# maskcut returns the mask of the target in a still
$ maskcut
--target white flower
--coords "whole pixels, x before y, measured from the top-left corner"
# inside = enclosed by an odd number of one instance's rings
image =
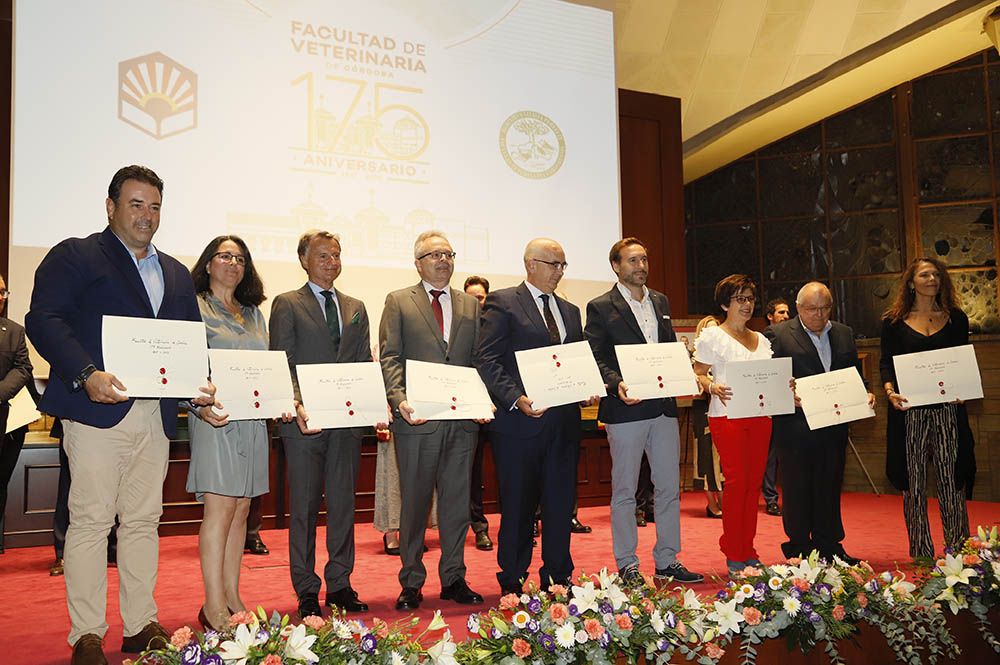
[[[472,613],[469,617],[467,621],[467,628],[470,633],[479,633],[481,626],[480,618],[478,614]]]
[[[968,606],[967,600],[963,594],[955,595],[953,587],[947,587],[934,599],[947,602],[953,614],[957,614],[960,609],[967,608]]]
[[[404,665],[405,661],[403,656],[398,652],[394,650],[391,654],[391,665]]]
[[[351,630],[348,624],[338,619],[331,619],[331,626],[336,636],[340,639],[349,639],[353,636]]]
[[[718,626],[720,633],[724,633],[728,632],[739,633],[740,629],[739,625],[744,619],[741,612],[736,609],[737,602],[735,598],[725,603],[718,601],[714,602],[714,610],[707,615],[708,619],[714,621]]]
[[[832,591],[836,593],[843,589],[843,582],[839,571],[835,568],[832,567],[827,569],[822,580],[831,586]]]
[[[430,623],[427,630],[432,631],[440,630],[447,627],[447,624],[443,618],[441,614],[440,610],[435,610],[434,614]]]
[[[782,586],[782,579],[776,576],[772,576],[768,581],[768,585],[771,590],[779,590]]]
[[[993,572],[996,577],[1000,577],[1000,562],[996,561],[995,561],[990,564],[992,568]]]
[[[246,624],[240,624],[237,628],[234,635],[234,639],[222,642],[219,646],[219,654],[227,664],[234,665],[246,665],[248,653],[249,649],[255,645],[255,635],[251,633]]]
[[[628,597],[616,582],[617,578],[617,574],[613,574],[609,575],[607,568],[603,568],[600,572],[598,577],[603,595],[611,604],[614,610],[618,610],[624,605],[628,603]]]
[[[888,587],[897,595],[902,598],[909,598],[916,587],[915,585],[902,579],[900,579]]]
[[[938,560],[938,566],[945,577],[947,586],[951,587],[960,582],[965,585],[968,585],[971,576],[976,576],[977,574],[972,568],[965,568],[961,557],[948,554],[944,560]]]
[[[755,589],[752,585],[748,583],[744,583],[740,588],[740,590],[744,595],[748,597],[753,595]]]
[[[883,591],[883,597],[889,606],[895,606],[895,599],[893,595],[890,587],[886,587]]]
[[[734,594],[734,599],[736,603],[742,603],[746,600],[747,596],[742,589],[738,589]]]
[[[783,599],[783,608],[789,615],[794,617],[798,614],[801,604],[799,600],[790,596]]]
[[[650,624],[651,626],[657,634],[662,634],[665,629],[665,623],[659,610],[657,608],[650,616]]]
[[[701,609],[702,605],[697,595],[691,588],[685,590],[684,595],[684,609],[693,610]]]
[[[427,652],[432,662],[438,665],[458,665],[458,661],[455,657],[457,646],[452,640],[450,630],[446,630],[441,640],[431,647]]]
[[[210,650],[214,650],[220,644],[219,634],[213,631],[205,637],[204,648]]]
[[[808,581],[810,585],[814,583],[816,579],[825,569],[821,566],[817,566],[811,565],[811,559],[803,559],[797,567],[793,567],[788,571],[795,577],[799,577]]]
[[[583,586],[572,586],[572,595],[573,599],[571,602],[577,606],[578,614],[582,615],[585,611],[590,610],[596,612],[598,608],[597,602],[598,600],[598,593],[594,586],[593,582],[588,580]]]
[[[515,613],[512,618],[512,622],[517,628],[522,629],[526,627],[531,618],[529,614],[522,610]]]
[[[778,564],[770,566],[770,570],[782,578],[787,577],[790,571],[789,566],[782,564]]]
[[[571,622],[567,622],[558,627],[555,632],[555,638],[558,645],[563,648],[569,648],[573,647],[575,640],[575,630]]]
[[[586,631],[581,629],[581,630],[576,631],[575,636],[575,641],[580,644],[586,643],[588,639],[588,635]]]
[[[318,638],[318,635],[306,635],[306,626],[301,624],[296,626],[288,637],[285,645],[284,654],[284,658],[309,662],[315,662],[320,659],[315,653],[311,651],[311,647]]]

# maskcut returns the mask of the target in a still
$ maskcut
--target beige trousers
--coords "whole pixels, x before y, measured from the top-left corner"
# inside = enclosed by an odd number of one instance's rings
[[[107,539],[117,514],[119,518],[117,558],[119,581],[119,600],[124,636],[135,635],[158,616],[153,594],[157,577],[158,555],[158,527],[162,509],[162,488],[167,468],[169,442],[163,431],[158,400],[136,400],[123,420],[112,428],[104,429],[64,419],[64,447],[69,460],[71,479],[69,499],[70,522],[66,537],[64,557],[67,602],[71,624],[68,641],[73,646],[82,635],[92,633],[103,637],[108,628],[106,615],[107,593]]]

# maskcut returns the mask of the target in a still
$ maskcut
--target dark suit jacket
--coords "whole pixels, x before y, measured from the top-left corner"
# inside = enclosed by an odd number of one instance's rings
[[[132,400],[116,404],[100,404],[91,401],[84,389],[72,393],[72,383],[84,368],[91,364],[103,371],[102,321],[103,315],[154,318],[152,306],[131,254],[109,228],[84,238],[68,238],[52,248],[36,270],[30,308],[25,320],[26,333],[38,351],[51,365],[51,377],[38,408],[49,414],[78,421],[96,427],[109,428],[121,421],[131,407]],[[157,250],[164,280],[164,297],[155,319],[201,321],[190,272],[175,259]],[[177,432],[177,399],[160,399],[160,409],[165,433],[171,437]]]
[[[615,346],[621,344],[645,344],[646,340],[630,306],[615,285],[606,293],[588,302],[585,333],[607,388],[607,395],[601,400],[598,417],[602,422],[614,424],[655,418],[660,415],[677,416],[676,403],[673,398],[665,399],[645,400],[635,405],[629,406],[620,401],[618,389],[622,379]],[[652,303],[658,325],[658,342],[676,342],[676,337],[672,325],[668,300],[665,295],[650,289],[648,296]]]
[[[394,413],[393,431],[415,434],[427,434],[437,430],[443,421],[432,421],[416,426],[409,425],[398,413],[398,405],[406,399],[405,360],[412,360],[468,367],[473,365],[474,352],[479,330],[479,304],[475,298],[455,289],[449,289],[452,306],[452,317],[448,344],[445,343],[422,282],[414,286],[395,291],[387,295],[379,331],[381,353],[380,360],[385,381],[388,402]],[[462,427],[468,431],[478,431],[478,425],[471,421],[462,421]]]
[[[24,328],[18,324],[0,316],[0,435],[6,431],[6,426],[9,409],[9,401],[15,397],[23,387],[32,381],[32,368],[27,347]]]
[[[825,371],[815,346],[810,339],[799,318],[795,317],[772,327],[769,334],[774,358],[789,357],[793,360],[792,375],[797,378],[819,374]],[[810,439],[846,442],[849,430],[847,424],[833,426],[814,431],[810,430],[802,410],[798,407],[793,414],[772,417],[774,440],[788,444]],[[866,385],[851,327],[833,321],[829,333],[831,348],[831,371],[855,366]]]
[[[301,401],[296,365],[342,362],[368,362],[372,360],[369,331],[369,321],[364,303],[335,289],[342,326],[339,348],[335,351],[322,307],[307,283],[299,289],[278,295],[273,301],[269,322],[270,350],[284,350],[288,358],[295,399]],[[282,435],[301,436],[297,422],[278,424]],[[357,437],[363,436],[367,428],[351,428]],[[307,414],[310,406],[305,404]]]
[[[579,406],[573,404],[549,408],[541,418],[528,417],[512,406],[519,397],[526,394],[519,372],[515,355],[516,351],[551,345],[547,326],[526,285],[522,282],[519,286],[494,291],[488,295],[482,312],[480,336],[476,356],[477,369],[498,410],[489,429],[506,434],[521,435],[533,435],[538,433],[548,419],[565,419],[567,424],[580,420]],[[554,296],[566,329],[565,343],[584,341],[580,309],[564,299]]]

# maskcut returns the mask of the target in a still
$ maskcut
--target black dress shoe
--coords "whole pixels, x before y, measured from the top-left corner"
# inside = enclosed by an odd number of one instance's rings
[[[170,640],[170,634],[159,622],[151,621],[140,632],[135,635],[123,637],[123,641],[121,649],[123,653],[140,653],[148,649],[159,649],[167,646]]]
[[[459,578],[450,584],[442,588],[440,595],[441,600],[451,600],[460,604],[479,604],[483,603],[483,597],[469,588],[468,584],[464,578]]]
[[[103,651],[103,639],[99,636],[95,634],[85,634],[79,638],[73,647],[70,665],[108,665],[108,662]]]
[[[636,513],[636,523],[637,527],[647,527],[647,521],[645,517],[644,513],[638,512],[640,513]]]
[[[721,509],[718,513],[713,512],[710,507],[706,506],[705,512],[707,517],[717,519],[722,519],[722,513]]]
[[[57,558],[49,570],[49,576],[60,576],[64,575],[64,560],[61,558]]]
[[[318,594],[305,594],[298,600],[298,610],[299,618],[303,619],[307,616],[315,616],[322,617],[322,611],[318,601]]]
[[[781,516],[782,512],[777,501],[772,502],[767,502],[765,510],[766,514],[774,516]]]
[[[367,604],[359,600],[357,592],[352,587],[348,586],[335,592],[327,593],[326,598],[326,606],[331,607],[335,606],[343,610],[349,612],[366,612],[370,609]]]
[[[493,543],[489,536],[487,531],[483,531],[476,533],[475,544],[476,548],[482,551],[491,551],[493,548]]]
[[[399,556],[400,552],[399,546],[391,547],[388,544],[388,539],[386,534],[383,534],[382,541],[383,539],[383,547],[385,554],[392,556]]]
[[[533,538],[537,538],[539,537],[540,527],[539,520],[535,520],[533,524],[533,530],[532,534]]]
[[[418,609],[423,599],[422,593],[420,589],[415,587],[404,587],[401,592],[396,601],[395,608],[400,611],[405,611]]]
[[[246,539],[244,551],[247,553],[254,555],[269,555],[269,550],[262,540],[259,535],[254,535]]]
[[[576,518],[572,518],[571,523],[571,533],[581,534],[592,533],[592,527],[583,524]]]

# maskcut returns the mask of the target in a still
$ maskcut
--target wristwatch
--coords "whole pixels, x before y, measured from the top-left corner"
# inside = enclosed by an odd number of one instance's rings
[[[77,392],[84,388],[85,383],[94,372],[97,371],[95,365],[91,364],[84,368],[76,378],[72,381],[72,391]]]

